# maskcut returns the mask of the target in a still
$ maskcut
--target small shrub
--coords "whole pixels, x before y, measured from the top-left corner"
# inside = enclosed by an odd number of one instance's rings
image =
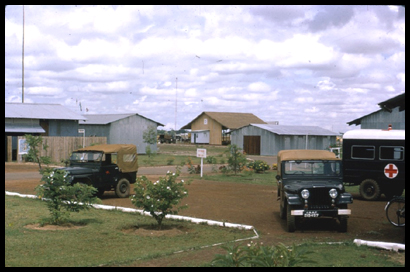
[[[207,156],[206,159],[205,159],[207,163],[211,164],[215,164],[217,163],[217,159],[213,156]]]
[[[251,242],[246,246],[241,246],[235,245],[229,246],[223,246],[221,247],[227,251],[226,255],[217,254],[211,263],[213,266],[224,267],[293,267],[303,263],[315,263],[307,258],[306,255],[312,253],[304,250],[301,250],[294,245],[291,248],[287,248],[283,243],[276,246],[263,246],[261,242],[260,244]]]
[[[46,151],[47,152],[48,145],[44,143],[43,144],[43,140],[42,136],[34,136],[26,133],[25,137],[27,143],[29,147],[28,153],[24,156],[24,160],[26,161],[33,162],[37,162],[39,166],[40,172],[42,169],[42,164],[44,164],[49,165],[51,162],[51,158],[47,156],[40,156],[41,151],[40,150],[40,146],[42,146],[42,149]]]
[[[182,199],[188,195],[184,180],[177,182],[177,178],[180,172],[178,167],[176,173],[168,171],[165,177],[161,177],[155,182],[150,181],[146,176],[138,177],[134,187],[135,195],[130,197],[133,204],[138,208],[142,208],[144,211],[149,212],[152,217],[155,218],[158,224],[158,228],[161,229],[163,219],[164,219],[167,214],[177,214],[180,209],[187,208],[187,206],[185,206],[174,208],[179,204]]]
[[[254,170],[253,169],[246,166],[242,169],[242,174],[244,174],[246,176],[251,176],[254,172]]]
[[[175,157],[171,157],[167,158],[166,162],[167,160],[167,165],[172,165],[175,159]]]
[[[186,165],[187,165],[188,170],[189,174],[193,174],[197,173],[197,169],[196,169],[195,165],[194,165],[191,157],[188,157],[188,161]]]
[[[256,160],[247,163],[246,166],[252,169],[257,173],[263,173],[267,170],[269,170],[269,165],[264,161],[260,160]]]
[[[246,156],[242,153],[240,148],[239,148],[234,144],[228,146],[228,150],[224,151],[227,153],[228,157],[228,169],[234,172],[236,176],[237,172],[241,172],[246,163]]]
[[[69,178],[64,170],[57,170],[59,169],[49,172],[45,171],[41,180],[45,183],[35,188],[38,197],[42,199],[47,199],[46,204],[52,217],[47,222],[51,224],[63,224],[68,220],[70,212],[78,212],[82,210],[90,208],[93,203],[98,203],[98,198],[94,196],[97,192],[97,189],[92,186],[80,183],[70,184]]]

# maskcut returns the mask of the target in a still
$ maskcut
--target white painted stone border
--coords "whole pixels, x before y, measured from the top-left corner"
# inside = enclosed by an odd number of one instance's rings
[[[209,225],[214,225],[223,227],[243,229],[246,230],[254,230],[255,236],[247,238],[238,239],[230,242],[236,242],[245,240],[258,239],[259,235],[253,226],[248,225],[236,224],[204,219],[201,219],[190,217],[174,215],[167,215],[166,218],[179,220],[183,220],[198,224],[205,223]],[[383,248],[382,249],[398,251],[400,250],[405,251],[405,245],[396,243],[390,243],[375,241],[370,241],[355,239],[354,243],[358,245],[358,246],[363,245],[374,247]],[[120,210],[124,212],[135,212],[144,215],[152,216],[147,212],[142,211],[144,210],[114,206],[95,204],[94,203],[93,207],[97,209],[112,210]],[[38,198],[37,196],[33,195],[20,194],[18,193],[5,191],[6,195],[23,197],[28,198]],[[229,242],[220,243],[199,247],[202,248],[216,246],[224,244]],[[185,251],[183,250],[173,253],[180,253]]]
[[[205,219],[200,219],[192,217],[181,216],[177,215],[167,215],[166,218],[171,219],[188,221],[194,223],[199,224],[203,223],[205,224],[224,227],[241,229],[248,230],[253,230],[256,235],[252,237],[235,240],[235,242],[237,241],[253,239],[258,239],[259,235],[253,226],[247,225],[237,224],[217,221]],[[115,206],[96,204],[91,205],[96,209],[113,210],[121,210],[119,211],[134,213],[132,212],[138,213],[142,215],[151,216],[148,212],[141,210],[130,208]],[[37,196],[5,191],[6,195],[23,197],[26,198],[38,198]],[[219,245],[218,243],[214,245]],[[45,200],[47,199],[42,199]]]

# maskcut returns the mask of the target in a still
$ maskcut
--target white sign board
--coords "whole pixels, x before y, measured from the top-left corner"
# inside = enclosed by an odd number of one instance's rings
[[[18,142],[18,154],[27,154],[30,148],[27,142],[26,143],[26,139],[19,139]]]
[[[197,157],[200,158],[206,158],[206,149],[197,149]]]
[[[78,133],[85,133],[85,129],[78,129]]]

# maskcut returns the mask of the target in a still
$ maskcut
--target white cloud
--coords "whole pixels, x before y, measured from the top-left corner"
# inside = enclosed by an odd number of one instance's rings
[[[405,91],[405,27],[404,8],[396,5],[393,10],[387,6],[152,6],[26,6],[25,43],[25,101],[40,103],[64,103],[74,108],[76,99],[93,113],[113,112],[135,112],[174,128],[175,85],[177,77],[178,125],[185,125],[203,111],[251,112],[260,117],[277,120],[282,124],[315,124],[325,127],[332,118],[332,127],[348,130],[347,122],[376,110],[387,93],[392,97]],[[5,101],[21,101],[22,58],[22,7],[7,5],[5,16]],[[164,109],[171,109],[172,115],[164,114]]]
[[[309,108],[304,110],[304,112],[310,113],[314,113],[319,111],[319,109],[313,106],[314,107]]]
[[[269,85],[263,82],[255,82],[248,85],[248,89],[252,92],[259,92],[264,93],[269,92],[271,88],[270,87]]]

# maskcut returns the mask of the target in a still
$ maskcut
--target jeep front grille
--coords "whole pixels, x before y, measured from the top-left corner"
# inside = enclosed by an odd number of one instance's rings
[[[310,192],[310,196],[308,201],[309,205],[309,209],[316,209],[320,210],[327,209],[331,209],[331,198],[329,195],[329,188],[316,188],[309,190]]]

